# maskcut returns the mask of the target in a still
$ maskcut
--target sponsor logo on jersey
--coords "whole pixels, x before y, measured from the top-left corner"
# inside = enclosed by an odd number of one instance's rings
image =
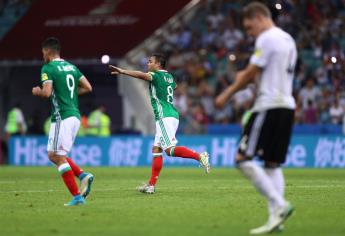
[[[41,80],[44,81],[48,80],[48,75],[45,73],[43,73],[41,77]]]

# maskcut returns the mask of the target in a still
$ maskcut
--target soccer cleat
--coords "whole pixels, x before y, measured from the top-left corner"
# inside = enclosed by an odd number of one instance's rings
[[[155,192],[155,186],[151,185],[145,183],[145,184],[142,185],[137,188],[139,192],[144,193],[150,194],[154,194]]]
[[[272,220],[266,224],[260,227],[250,230],[250,234],[263,234],[275,232],[279,232],[283,231],[284,227],[283,225],[282,225],[284,221],[288,219],[289,216],[291,216],[294,210],[293,206],[289,203],[287,203],[286,206],[278,208],[275,212]]]
[[[272,231],[276,230],[279,226],[291,216],[294,211],[294,208],[288,201],[287,204],[283,207],[278,208],[275,212],[274,217],[272,220],[273,223],[271,224],[275,225],[274,229]]]
[[[81,197],[82,195],[85,199],[88,196],[91,190],[91,186],[93,182],[94,178],[94,176],[90,173],[83,173],[79,176],[80,180],[80,189]]]
[[[284,225],[280,225],[274,229],[272,229],[272,226],[268,223],[260,227],[250,230],[250,234],[254,235],[259,234],[275,233],[279,233],[283,231],[284,229]]]
[[[63,205],[66,206],[73,206],[82,205],[86,203],[85,199],[80,195],[75,195],[77,196],[74,196],[72,200],[69,202]]]
[[[204,168],[206,173],[209,173],[210,171],[209,156],[210,155],[206,152],[204,152],[200,154],[200,166]]]
[[[274,233],[272,232],[276,233],[280,233],[283,232],[285,227],[284,226],[282,223],[281,225],[279,225],[276,229],[271,232]]]

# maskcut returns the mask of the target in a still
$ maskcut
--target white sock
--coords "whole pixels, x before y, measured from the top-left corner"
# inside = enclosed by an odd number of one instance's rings
[[[265,171],[266,173],[273,183],[275,188],[281,196],[284,196],[284,192],[285,182],[283,173],[282,168],[265,168]]]
[[[274,186],[277,192],[283,197],[284,197],[284,189],[285,185],[284,176],[282,170],[282,168],[265,168],[265,171],[267,175],[270,179]],[[275,207],[274,203],[269,201],[268,204],[269,216],[269,221],[272,219],[275,208]]]
[[[284,199],[281,195],[275,188],[272,181],[270,179],[263,169],[252,161],[245,161],[238,164],[239,168],[244,175],[249,179],[259,192],[267,198],[269,202],[270,202],[276,206],[282,207],[286,204]]]

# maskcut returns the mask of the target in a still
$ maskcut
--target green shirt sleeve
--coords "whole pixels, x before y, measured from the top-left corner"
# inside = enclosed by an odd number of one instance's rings
[[[41,84],[42,84],[47,81],[49,81],[53,82],[52,72],[51,74],[49,67],[46,65],[44,65],[41,70]]]
[[[77,77],[79,81],[83,76],[84,76],[77,67],[75,67],[76,71],[76,79]]]
[[[151,74],[152,80],[150,82],[155,85],[157,84],[159,80],[158,77],[159,77],[158,73],[154,72],[149,72],[150,76]]]

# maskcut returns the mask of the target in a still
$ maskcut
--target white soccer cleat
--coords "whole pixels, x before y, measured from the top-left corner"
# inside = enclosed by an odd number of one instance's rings
[[[271,228],[270,224],[268,223],[260,227],[250,230],[250,234],[254,235],[261,234],[265,234],[271,232],[272,229]]]
[[[284,225],[280,225],[274,229],[272,229],[272,226],[268,223],[260,227],[250,230],[250,234],[255,235],[260,234],[264,234],[276,232],[279,233],[277,232],[282,232],[284,229]]]
[[[272,225],[274,225],[275,226],[273,230],[277,229],[280,225],[290,217],[294,211],[294,208],[288,201],[285,206],[277,208],[274,213],[274,216],[272,220]]]
[[[200,166],[204,168],[206,173],[209,173],[210,171],[209,156],[210,155],[206,152],[204,152],[200,154]]]
[[[145,183],[145,184],[142,185],[137,188],[138,191],[142,193],[153,194],[155,193],[155,186],[151,185]]]
[[[283,207],[281,207],[275,210],[274,215],[274,217],[266,224],[260,227],[250,230],[250,234],[263,234],[275,232],[280,232],[284,230],[283,222],[288,219],[289,216],[291,216],[294,210],[293,206],[289,203],[288,203]]]

